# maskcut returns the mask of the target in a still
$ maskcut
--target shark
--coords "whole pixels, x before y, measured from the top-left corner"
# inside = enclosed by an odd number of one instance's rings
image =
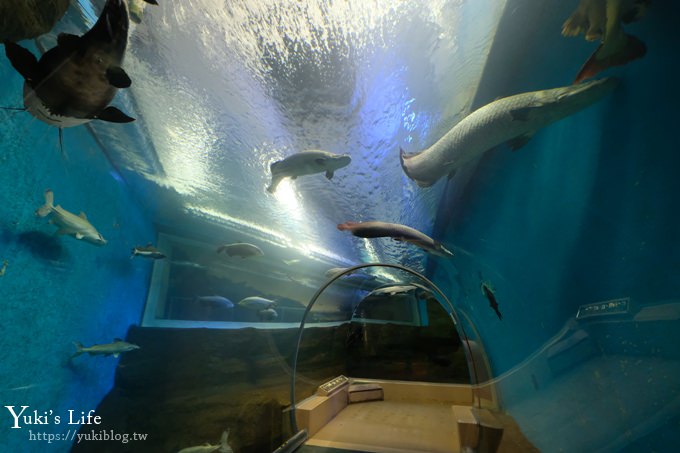
[[[49,189],[45,191],[45,204],[36,210],[36,215],[40,217],[45,217],[51,214],[50,223],[55,225],[59,228],[56,232],[57,235],[70,235],[77,239],[101,246],[106,244],[107,242],[103,237],[88,220],[86,214],[82,211],[78,216],[62,208],[60,205],[54,206],[54,193]]]
[[[119,338],[116,338],[112,343],[98,344],[87,347],[78,342],[74,343],[77,349],[75,353],[70,357],[73,358],[85,353],[92,355],[100,355],[107,356],[111,355],[117,358],[122,352],[127,352],[141,348],[137,345],[126,342]]]

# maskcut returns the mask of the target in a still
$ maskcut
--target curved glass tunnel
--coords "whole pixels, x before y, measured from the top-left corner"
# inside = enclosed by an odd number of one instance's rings
[[[158,0],[159,6],[139,0],[110,0],[111,4],[128,5],[131,18],[122,68],[101,73],[102,80],[131,87],[119,89],[110,104],[136,121],[125,124],[99,120],[60,129],[21,109],[36,99],[24,96],[24,83],[44,77],[12,41],[37,57],[56,46],[90,56],[75,38],[95,26],[106,0],[46,0],[38,11],[22,0],[0,1],[0,180],[0,309],[0,450],[14,452],[164,452],[209,445],[238,453],[273,452],[292,436],[290,388],[296,356],[295,404],[322,404],[320,397],[353,399],[364,389],[369,400],[349,404],[332,418],[365,420],[374,443],[344,448],[370,452],[389,447],[410,451],[638,451],[672,452],[680,441],[680,341],[679,138],[675,132],[680,98],[675,2],[489,0],[343,1]],[[427,187],[421,187],[401,169],[400,148],[408,155],[431,146],[474,111],[506,96],[570,85],[598,43],[561,35],[563,24],[580,7],[606,51],[624,41],[636,45],[637,59],[602,71],[596,78],[614,76],[619,85],[597,102],[516,141],[498,144]],[[348,166],[273,183],[271,164],[306,149],[349,155]],[[356,237],[338,227],[372,220],[407,225],[437,240],[454,256],[442,257],[407,241]],[[403,271],[372,266],[337,279],[313,305],[297,349],[298,328],[313,295],[339,271],[363,263],[400,264],[428,278],[453,306]],[[384,404],[409,404],[407,422],[385,441],[376,394]],[[325,437],[314,444],[311,431],[300,452],[342,447],[331,423]],[[602,12],[623,8],[621,20],[602,25]],[[532,118],[529,108],[514,112],[517,122]],[[434,172],[452,163],[445,159],[429,169]],[[110,110],[99,118],[122,119]],[[109,20],[106,34],[121,26]],[[96,232],[79,230],[87,222]],[[493,139],[496,128],[481,134]]]

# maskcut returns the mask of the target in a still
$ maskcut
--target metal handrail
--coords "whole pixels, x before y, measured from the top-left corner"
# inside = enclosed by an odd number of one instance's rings
[[[460,321],[452,303],[434,283],[418,272],[401,265],[396,264],[378,263],[365,263],[348,268],[331,278],[317,290],[310,300],[306,308],[300,323],[292,366],[290,397],[291,404],[290,413],[290,424],[293,432],[297,433],[299,430],[296,419],[296,399],[295,394],[296,378],[296,374],[299,351],[307,317],[313,306],[321,294],[333,283],[340,278],[357,270],[374,266],[391,268],[404,271],[416,276],[426,282],[448,305],[448,313],[454,324],[460,331],[459,333],[462,337],[465,348],[464,348],[469,367],[471,380],[473,385],[478,384],[477,370],[470,346],[468,338],[463,325]]]

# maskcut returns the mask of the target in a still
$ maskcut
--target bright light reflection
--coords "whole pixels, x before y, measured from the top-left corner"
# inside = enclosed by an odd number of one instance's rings
[[[329,250],[315,245],[294,240],[278,232],[258,224],[253,223],[246,220],[236,218],[210,208],[185,204],[185,209],[198,217],[206,218],[216,223],[222,224],[231,229],[237,231],[241,234],[245,233],[256,239],[276,246],[294,249],[303,255],[310,258],[322,258],[350,265],[351,261],[344,257],[340,256]]]

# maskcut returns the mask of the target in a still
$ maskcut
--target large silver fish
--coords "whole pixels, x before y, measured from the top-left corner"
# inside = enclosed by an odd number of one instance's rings
[[[139,349],[141,348],[137,345],[123,341],[122,339],[116,338],[113,343],[99,344],[88,347],[83,346],[81,343],[76,342],[75,344],[77,351],[70,357],[73,358],[85,353],[92,355],[103,355],[105,356],[112,355],[117,358],[121,353]]]
[[[539,91],[523,93],[499,99],[474,111],[457,124],[436,143],[419,153],[407,155],[402,148],[400,155],[402,168],[408,177],[416,181],[419,186],[424,187],[430,186],[443,176],[478,158],[487,151],[498,145],[508,142],[513,149],[517,149],[524,145],[539,129],[582,110],[596,102],[612,91],[618,83],[616,79],[606,78],[569,86]]]
[[[78,216],[63,209],[60,205],[54,206],[54,193],[49,189],[45,191],[45,204],[36,211],[36,216],[43,217],[53,214],[49,222],[59,227],[56,234],[61,235],[71,235],[77,239],[86,241],[96,245],[105,245],[107,242],[103,237],[88,220],[84,212],[81,212]]]
[[[293,180],[300,176],[326,172],[325,173],[326,178],[330,180],[334,175],[334,171],[349,165],[351,158],[348,154],[337,155],[326,151],[316,150],[308,150],[289,156],[282,160],[275,162],[270,165],[270,169],[272,174],[272,182],[266,191],[273,193],[278,185],[284,178],[289,177]]]
[[[121,66],[126,52],[129,24],[128,0],[108,0],[95,25],[82,36],[63,33],[59,34],[57,46],[49,50],[38,60],[31,52],[12,42],[5,42],[5,52],[12,65],[24,78],[24,105],[33,116],[46,123],[60,128],[77,126],[96,119],[116,123],[125,123],[135,120],[118,109],[109,105],[119,88],[128,88],[132,82]],[[145,0],[149,3],[156,3],[155,0]]]
[[[413,228],[404,225],[375,221],[369,221],[367,222],[346,222],[342,224],[338,224],[337,228],[342,231],[349,231],[355,236],[365,238],[390,237],[394,240],[408,242],[417,246],[431,254],[446,257],[450,257],[454,255],[440,243],[421,232]]]

